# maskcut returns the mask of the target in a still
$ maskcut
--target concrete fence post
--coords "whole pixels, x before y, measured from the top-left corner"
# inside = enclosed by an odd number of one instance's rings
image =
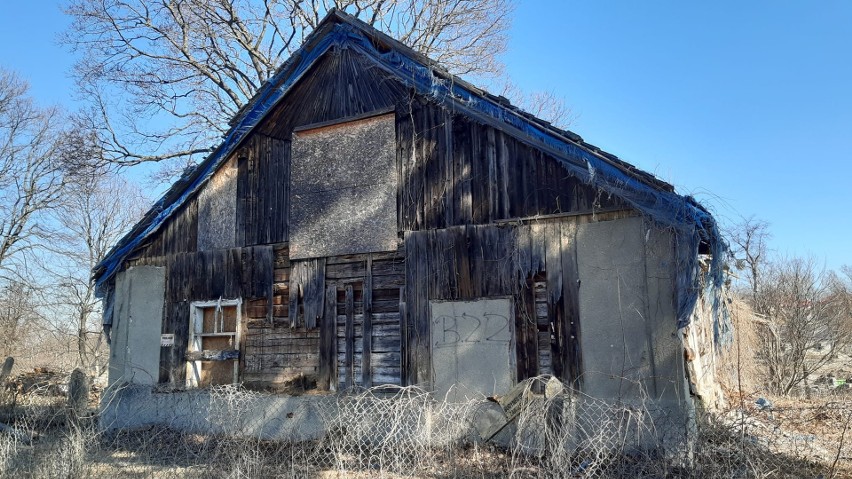
[[[12,369],[14,365],[14,358],[10,356],[5,359],[5,360],[0,371],[0,386],[10,377]]]
[[[81,417],[86,413],[88,404],[89,392],[90,387],[87,375],[79,368],[76,368],[71,374],[68,387],[67,401],[69,417],[74,424],[78,424]]]

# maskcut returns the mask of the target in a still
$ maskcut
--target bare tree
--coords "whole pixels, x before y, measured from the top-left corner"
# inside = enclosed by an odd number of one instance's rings
[[[560,128],[566,129],[572,124],[576,117],[564,98],[557,95],[552,91],[537,91],[530,93],[525,93],[512,82],[505,79],[501,88],[501,95],[507,98],[515,105],[539,118],[544,120]]]
[[[840,327],[850,333],[845,344],[840,347],[845,347],[846,353],[852,355],[852,266],[846,265],[840,267],[840,273],[834,276],[832,283],[833,297],[837,300],[841,313],[846,318],[841,323]]]
[[[77,356],[80,365],[97,375],[102,367],[100,332],[100,302],[95,296],[95,283],[91,276],[92,269],[105,257],[109,250],[120,238],[141,216],[147,201],[137,187],[119,176],[94,169],[77,171],[69,185],[68,192],[58,213],[58,221],[62,227],[61,243],[56,249],[60,256],[51,268],[53,278],[58,286],[56,292],[57,307],[62,317],[68,318],[65,325],[54,325],[59,331],[69,327],[75,339]]]
[[[14,74],[0,69],[0,273],[5,280],[19,281],[23,278],[28,254],[50,239],[50,231],[44,215],[55,207],[62,194],[64,179],[63,165],[56,154],[58,125],[60,114],[56,109],[39,108],[28,95],[28,85]]]
[[[21,282],[11,281],[0,289],[0,357],[13,356],[19,344],[36,316],[34,303],[31,288]]]
[[[766,367],[770,389],[781,394],[787,394],[800,385],[807,385],[808,377],[836,358],[838,352],[852,341],[852,327],[844,293],[845,286],[835,274],[819,269],[812,259],[791,258],[779,260],[768,269],[761,289],[756,293],[766,309],[761,325],[764,331],[760,338],[759,359]]]
[[[208,152],[216,137],[226,129],[227,123],[297,47],[332,7],[345,11],[444,64],[455,74],[495,74],[502,69],[497,57],[505,48],[508,19],[514,0],[204,0],[68,0],[66,11],[74,20],[64,41],[83,54],[74,71],[85,97],[93,101],[86,117],[87,128],[98,132],[108,160],[124,165],[191,157]],[[145,126],[154,117],[163,128],[154,129]]]
[[[745,270],[748,276],[747,280],[749,288],[751,304],[754,311],[760,314],[765,314],[767,305],[760,302],[761,297],[759,293],[762,287],[762,276],[767,264],[767,244],[771,237],[769,229],[769,222],[752,217],[742,218],[740,222],[733,226],[728,235],[732,244],[732,252],[737,261],[738,269]]]

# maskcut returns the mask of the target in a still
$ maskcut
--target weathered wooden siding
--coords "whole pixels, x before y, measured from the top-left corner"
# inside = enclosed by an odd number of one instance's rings
[[[390,252],[330,258],[327,267],[327,287],[333,287],[336,293],[336,367],[338,388],[343,389],[356,385],[366,387],[377,384],[401,384],[401,325],[400,306],[401,288],[405,285],[403,252]]]
[[[431,378],[431,353],[429,345],[429,300],[468,300],[511,296],[515,305],[516,376],[519,380],[542,374],[553,374],[578,386],[581,380],[582,358],[579,348],[580,328],[578,303],[579,283],[575,235],[578,224],[622,218],[634,214],[626,210],[602,214],[570,216],[551,218],[533,223],[458,226],[444,229],[408,232],[405,237],[406,279],[402,312],[402,349],[403,379],[405,383],[429,385]]]
[[[401,231],[436,229],[457,225],[484,224],[514,218],[526,218],[544,215],[575,214],[601,210],[623,209],[624,205],[616,199],[598,192],[569,174],[557,160],[491,127],[482,125],[429,103],[415,100],[405,107],[409,110],[397,116],[397,166],[400,176],[398,222]]]
[[[272,137],[289,140],[294,128],[300,126],[357,116],[376,111],[392,108],[406,101],[408,97],[408,91],[398,83],[387,78],[386,74],[354,51],[349,49],[335,49],[323,56],[266,118],[260,130],[264,134]]]
[[[193,252],[197,250],[197,230],[198,208],[196,199],[192,199],[169,219],[152,238],[152,240],[138,250],[136,257],[145,258],[154,258],[176,253]]]
[[[260,297],[266,297],[272,286],[272,246],[261,246],[247,249],[238,248],[175,254],[157,257],[146,257],[135,259],[132,263],[163,266],[167,269],[166,277],[165,306],[162,333],[175,334],[175,346],[162,348],[161,355],[160,382],[166,382],[179,386],[185,384],[185,356],[188,343],[188,333],[191,301],[242,298],[247,300]]]
[[[253,300],[246,301],[246,338],[244,350],[244,366],[242,380],[248,388],[263,389],[294,389],[315,387],[318,379],[320,356],[320,333],[318,329],[306,327],[303,322],[294,327],[291,322],[291,304],[295,304],[297,308],[301,307],[298,297],[291,303],[292,268],[286,245],[280,244],[274,247],[269,267],[271,274],[271,294],[267,294],[258,288],[258,293]],[[243,248],[247,252],[252,252],[252,248]],[[296,313],[305,314],[301,308]]]
[[[310,71],[235,154],[238,166],[235,246],[283,243],[289,240],[290,156],[292,131],[299,126],[346,119],[391,108],[396,110],[397,227],[399,232],[443,228],[460,225],[493,223],[511,219],[623,209],[624,205],[615,198],[601,194],[568,173],[556,159],[504,133],[411,95],[397,83],[383,77],[380,71],[367,67],[354,51],[332,52]],[[149,257],[196,250],[197,238],[197,206],[195,200],[165,226],[143,254]]]
[[[241,346],[241,379],[247,386],[262,389],[285,389],[292,386],[301,387],[342,388],[348,385],[401,384],[400,335],[400,292],[404,282],[403,252],[340,256],[326,259],[290,262],[286,244],[279,244],[135,259],[133,263],[167,267],[166,302],[162,332],[175,334],[175,346],[162,349],[160,382],[180,386],[184,384],[190,308],[191,302],[242,297],[244,301],[243,342]],[[349,334],[339,330],[338,323],[345,327],[348,319]],[[339,377],[351,377],[348,384]],[[325,301],[330,290],[332,301]],[[352,299],[345,300],[348,290]],[[301,267],[303,274],[293,272]]]
[[[168,276],[163,332],[176,334],[175,347],[162,349],[161,381],[181,386],[185,379],[184,356],[191,301],[241,297],[244,301],[245,316],[241,363],[244,381],[258,387],[279,387],[297,379],[329,389],[376,384],[415,384],[429,381],[429,301],[511,296],[514,303],[518,379],[548,372],[576,382],[580,376],[578,288],[574,233],[577,222],[594,220],[586,213],[627,210],[617,199],[603,196],[568,173],[558,160],[499,131],[418,98],[364,62],[351,50],[329,52],[294,88],[234,155],[237,166],[234,248],[198,252],[198,207],[195,198],[182,208],[135,257],[134,262],[167,266]],[[405,244],[399,251],[289,261],[290,143],[294,127],[344,119],[387,109],[395,110],[395,166],[398,177],[397,229]]]
[[[431,353],[429,344],[430,332],[429,300],[464,300],[491,297],[514,296],[518,290],[516,259],[516,228],[509,226],[493,226],[474,225],[406,233],[406,281],[403,337],[404,346],[403,368],[405,384],[429,384],[431,380]]]
[[[289,184],[290,143],[256,133],[251,138],[238,153],[237,203],[235,231],[236,245],[241,246],[288,242]]]

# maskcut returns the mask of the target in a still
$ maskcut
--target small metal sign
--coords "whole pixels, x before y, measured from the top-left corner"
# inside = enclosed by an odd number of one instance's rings
[[[174,334],[162,334],[161,337],[161,347],[170,347],[174,346]]]

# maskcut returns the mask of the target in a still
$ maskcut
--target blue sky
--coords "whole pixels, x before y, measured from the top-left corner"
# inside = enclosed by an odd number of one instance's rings
[[[831,268],[852,263],[852,218],[848,212],[852,199],[852,1],[657,2],[528,0],[519,4],[514,16],[508,52],[504,58],[508,74],[522,90],[550,90],[565,98],[576,117],[570,128],[596,145],[676,185],[679,192],[694,195],[711,207],[722,222],[734,221],[740,215],[754,215],[770,222],[774,237],[771,247],[781,254],[813,255]],[[56,43],[56,36],[68,24],[56,1],[9,2],[0,21],[0,66],[17,71],[31,83],[33,94],[42,101],[70,105],[73,87],[67,73],[74,58]]]
[[[781,254],[813,255],[831,268],[852,263],[852,216],[848,212],[852,196],[852,1],[766,1],[732,2],[538,1],[524,3],[516,11],[506,63],[509,73],[524,90],[549,89],[563,96],[578,117],[570,127],[588,141],[663,178],[712,207],[721,221],[733,221],[740,215],[754,215],[770,222],[774,238],[771,246]]]

